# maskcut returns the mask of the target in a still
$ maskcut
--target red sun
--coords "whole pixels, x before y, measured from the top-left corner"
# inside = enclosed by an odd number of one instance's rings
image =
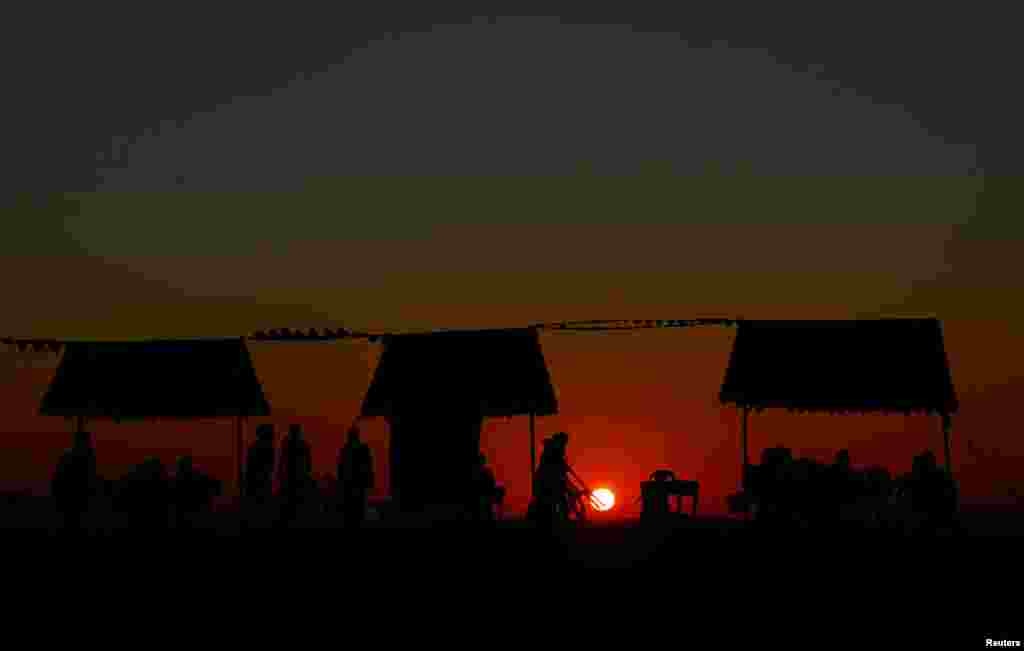
[[[615,498],[614,494],[610,489],[604,488],[600,488],[595,490],[594,490],[591,496],[591,501],[595,509],[599,511],[608,511],[615,505]]]

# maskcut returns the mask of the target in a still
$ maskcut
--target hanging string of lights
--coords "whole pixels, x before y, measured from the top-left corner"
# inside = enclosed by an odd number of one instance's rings
[[[59,353],[63,347],[65,342],[53,339],[1,337],[0,344],[15,349],[18,353],[27,352],[36,352]]]
[[[563,332],[590,332],[621,331],[663,328],[680,328],[700,326],[733,326],[738,320],[733,318],[696,318],[694,319],[628,320],[601,320],[536,323],[527,327],[540,331]],[[254,341],[319,341],[345,339],[365,339],[375,343],[387,337],[399,334],[394,332],[382,333],[357,332],[346,329],[321,329],[311,328],[307,330],[291,328],[281,328],[255,332],[247,338]],[[443,332],[441,329],[428,332]]]
[[[647,329],[676,328],[681,328],[701,326],[721,326],[730,327],[736,324],[737,318],[706,318],[659,320],[608,320],[586,321],[573,321],[537,324],[532,326],[540,330],[561,331],[594,331],[598,332],[607,331],[623,331]]]
[[[703,326],[733,327],[739,320],[734,318],[694,318],[689,319],[631,320],[601,320],[536,323],[527,327],[542,331],[560,333],[587,332],[616,332],[649,329],[680,328]],[[256,342],[319,342],[345,340],[365,340],[371,343],[380,343],[389,337],[401,334],[415,334],[410,332],[372,332],[356,331],[346,328],[278,328],[258,330],[241,338]],[[0,337],[0,343],[19,352],[37,352],[60,353],[64,346],[77,340],[6,337]],[[441,329],[423,332],[442,332]]]

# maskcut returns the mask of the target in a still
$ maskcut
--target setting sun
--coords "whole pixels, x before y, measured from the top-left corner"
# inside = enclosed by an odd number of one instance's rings
[[[615,503],[615,497],[613,492],[606,488],[600,488],[593,491],[592,496],[592,502],[595,509],[599,511],[606,511],[611,509]]]

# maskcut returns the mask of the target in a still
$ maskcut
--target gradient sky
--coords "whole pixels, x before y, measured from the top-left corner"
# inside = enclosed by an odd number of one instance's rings
[[[13,76],[8,156],[17,157],[2,197],[8,236],[0,241],[5,336],[106,337],[238,335],[264,327],[340,325],[391,329],[516,326],[544,320],[742,315],[751,318],[834,318],[930,314],[944,319],[947,345],[962,406],[953,449],[966,494],[982,498],[1016,490],[1024,444],[1011,435],[1013,397],[1020,395],[1024,339],[1019,103],[1008,91],[1014,45],[1000,16],[858,10],[856,16],[760,9],[741,20],[708,10],[682,16],[628,15],[620,9],[554,17],[407,16],[403,25],[379,15],[177,13],[156,21],[95,11],[45,28],[26,13],[22,65]],[[541,423],[543,432],[565,427],[578,443],[571,456],[582,474],[634,496],[644,475],[663,465],[703,481],[716,504],[738,481],[738,418],[714,402],[731,343],[730,330],[549,337],[542,339],[564,412]],[[343,427],[355,412],[377,358],[371,347],[342,344],[309,348],[254,345],[255,363],[283,423],[302,414],[316,439],[318,470],[329,470]],[[916,450],[940,443],[938,424],[922,417],[799,417],[763,414],[752,420],[752,446],[782,442],[823,459],[845,445],[861,460],[903,470]],[[62,424],[31,416],[48,374],[5,363],[3,391],[9,413],[6,473],[14,483],[37,481],[65,442]],[[119,459],[195,447],[212,467],[230,473],[230,425],[99,426],[100,454]],[[526,497],[526,422],[489,422],[484,443],[515,501]],[[370,430],[382,458],[386,431],[378,422]]]

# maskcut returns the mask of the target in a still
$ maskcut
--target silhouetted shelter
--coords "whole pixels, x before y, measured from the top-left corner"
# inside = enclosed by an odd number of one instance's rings
[[[748,468],[747,443],[747,419],[749,410],[780,408],[800,412],[860,413],[925,413],[942,416],[946,467],[952,472],[950,448],[951,416],[958,410],[958,404],[944,346],[941,322],[936,319],[878,319],[841,321],[740,321],[729,363],[720,393],[721,402],[742,408],[742,452],[744,469]]]
[[[123,342],[73,342],[67,344],[53,380],[42,400],[40,411],[41,415],[74,417],[83,428],[85,419],[102,418],[116,421],[140,419],[188,419],[232,417],[237,419],[239,474],[241,480],[243,418],[269,415],[270,408],[255,372],[247,346],[243,339],[195,339],[191,340],[150,340]]]
[[[415,504],[460,499],[458,495],[478,459],[482,421],[487,417],[530,415],[531,469],[536,466],[534,417],[557,414],[557,401],[536,330],[528,329],[442,332],[388,336],[373,380],[363,401],[361,416],[387,418],[391,435],[389,471],[392,497],[399,503]]]

